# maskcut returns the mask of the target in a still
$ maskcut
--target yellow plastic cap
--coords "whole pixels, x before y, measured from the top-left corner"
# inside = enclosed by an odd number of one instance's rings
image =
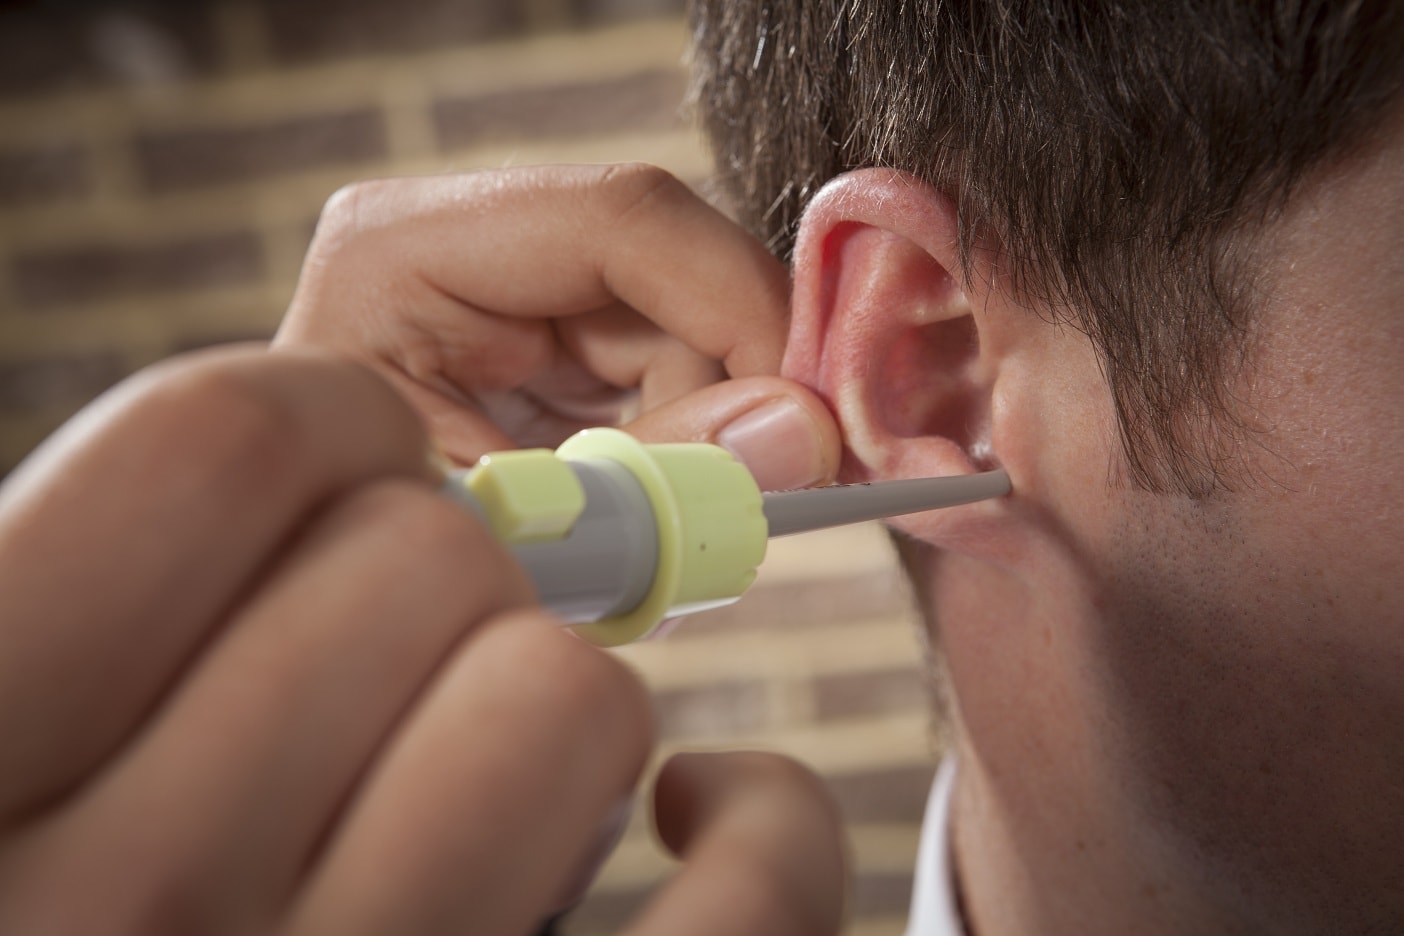
[[[484,456],[463,482],[480,504],[495,535],[506,544],[526,544],[561,539],[569,533],[586,507],[585,491],[574,472],[549,449],[530,449],[497,452]]]
[[[600,646],[616,646],[644,637],[669,618],[735,602],[755,580],[756,570],[765,556],[768,532],[761,493],[750,473],[726,450],[714,445],[695,443],[645,445],[620,430],[592,428],[569,438],[555,453],[564,460],[605,459],[621,464],[639,481],[654,511],[658,532],[659,552],[655,581],[643,601],[628,614],[576,626],[577,632]]]

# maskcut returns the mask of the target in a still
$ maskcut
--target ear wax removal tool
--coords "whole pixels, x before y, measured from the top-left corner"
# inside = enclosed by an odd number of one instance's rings
[[[969,503],[1008,494],[1011,483],[1002,469],[974,475],[881,482],[762,494],[749,472],[722,447],[697,443],[646,445],[617,429],[590,429],[571,437],[555,451],[536,449],[490,453],[473,468],[451,472],[442,492],[477,515],[522,563],[543,604],[595,644],[614,647],[649,635],[664,620],[735,602],[754,581],[769,538]]]

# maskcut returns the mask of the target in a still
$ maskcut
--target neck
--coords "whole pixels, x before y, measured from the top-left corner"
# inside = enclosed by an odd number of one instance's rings
[[[907,549],[906,560],[924,591],[929,630],[955,703],[955,748],[960,760],[952,800],[952,853],[971,936],[1045,936],[1135,933],[1145,936],[1250,932],[1210,888],[1189,849],[1172,847],[1172,839],[1126,791],[1126,755],[1112,743],[1127,726],[1105,679],[1105,594],[1073,549],[1045,549],[1034,559],[1021,555],[1002,565],[947,553]]]
[[[1101,806],[1047,795],[1029,803],[1011,802],[968,745],[962,744],[952,806],[952,827],[954,863],[970,936],[1045,936],[1136,933],[1145,936],[1227,933],[1238,929],[1225,923],[1166,867],[1152,860],[1135,841],[1135,827],[1129,819]]]
[[[1016,578],[970,563],[951,568],[936,567],[932,579],[937,639],[957,704],[955,744],[959,759],[952,804],[952,850],[971,936],[1022,936],[1026,934],[1209,934],[1237,932],[1184,864],[1184,852],[1165,847],[1157,829],[1124,793],[1118,756],[1106,746],[1108,714],[1088,673],[1093,671],[1078,633],[1091,605],[1073,601],[1059,609],[1044,591],[1025,588]]]

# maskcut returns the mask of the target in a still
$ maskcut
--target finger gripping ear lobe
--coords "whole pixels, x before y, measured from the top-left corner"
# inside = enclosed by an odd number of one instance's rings
[[[827,192],[818,197],[802,228],[796,259],[796,280],[791,341],[785,364],[785,374],[815,387],[837,411],[846,441],[844,472],[847,480],[972,472],[990,460],[990,400],[994,368],[982,345],[982,319],[960,281],[954,205],[938,193],[886,172],[867,171],[840,179],[841,198]]]

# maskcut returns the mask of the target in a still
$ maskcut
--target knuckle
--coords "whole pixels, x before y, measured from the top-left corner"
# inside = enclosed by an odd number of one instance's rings
[[[411,561],[437,563],[460,569],[466,557],[500,566],[504,575],[509,562],[506,553],[481,524],[466,512],[423,484],[403,479],[387,479],[368,486],[355,496],[379,525],[383,525],[399,547],[399,553]]]
[[[39,849],[26,856],[31,860],[30,887],[20,889],[21,902],[7,899],[0,911],[4,932],[59,933],[169,934],[219,931],[206,884],[213,872],[213,849],[202,850],[198,836],[182,841],[160,822],[159,831],[144,839],[142,862],[124,861],[124,852],[112,842],[94,841],[78,825],[51,831]],[[84,901],[55,901],[53,886],[78,880],[99,880],[96,876],[121,886],[95,887]]]
[[[303,443],[295,412],[287,402],[264,386],[242,359],[180,363],[152,385],[141,408],[155,436],[180,446],[181,461],[207,477],[212,483],[225,484],[247,477],[251,471],[262,481],[285,474],[300,460]]]
[[[790,791],[819,796],[825,795],[823,784],[815,773],[797,760],[773,752],[753,751],[742,754],[747,760],[746,767],[759,783],[778,790]]]
[[[539,673],[537,684],[547,696],[546,705],[610,728],[608,735],[621,744],[621,756],[642,760],[651,745],[654,734],[650,695],[638,675],[621,661],[558,627],[516,629],[531,636],[521,651],[527,658],[522,663],[524,673],[529,666]]]
[[[313,253],[327,253],[353,239],[365,230],[368,217],[373,214],[373,206],[379,203],[384,190],[390,183],[386,180],[363,180],[346,184],[334,192],[324,204],[316,225],[313,246]]]
[[[760,795],[774,800],[785,807],[786,811],[811,816],[818,815],[837,823],[838,819],[838,807],[829,789],[816,773],[798,761],[778,754],[756,751],[739,754],[744,760],[742,766],[754,790]]]
[[[584,705],[597,714],[601,721],[637,729],[637,734],[647,734],[645,715],[649,707],[648,696],[637,676],[615,658],[563,632],[555,643],[562,649],[556,669],[559,679],[558,686],[561,693],[570,703]]]
[[[665,205],[691,196],[690,190],[673,174],[655,165],[639,162],[610,165],[602,171],[601,186],[608,194],[620,219],[647,207]]]
[[[476,616],[504,608],[526,605],[532,600],[532,589],[523,569],[480,521],[427,485],[403,478],[389,478],[364,485],[344,499],[337,520],[343,525],[372,530],[380,540],[395,544],[386,562],[463,613]]]

